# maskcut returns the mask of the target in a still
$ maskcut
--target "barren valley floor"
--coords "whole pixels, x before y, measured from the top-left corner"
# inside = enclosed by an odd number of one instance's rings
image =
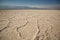
[[[0,40],[60,40],[60,10],[0,10]]]

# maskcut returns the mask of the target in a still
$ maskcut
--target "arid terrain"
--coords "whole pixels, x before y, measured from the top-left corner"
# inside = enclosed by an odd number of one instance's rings
[[[0,40],[60,40],[60,10],[0,10]]]

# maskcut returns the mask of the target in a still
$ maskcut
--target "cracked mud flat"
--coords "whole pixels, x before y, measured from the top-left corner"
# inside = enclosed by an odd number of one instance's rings
[[[0,10],[0,40],[60,40],[60,10]]]

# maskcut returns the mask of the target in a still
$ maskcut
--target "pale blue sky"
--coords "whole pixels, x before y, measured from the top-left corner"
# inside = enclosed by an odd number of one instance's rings
[[[60,0],[0,0],[0,4],[6,4],[4,3],[9,4],[60,4]]]
[[[20,6],[24,6],[37,7],[45,7],[43,6],[48,7],[50,6],[48,5],[53,6],[58,5],[59,7],[60,3],[60,0],[0,0],[0,8],[4,8],[11,7]],[[47,5],[49,6],[46,6]]]

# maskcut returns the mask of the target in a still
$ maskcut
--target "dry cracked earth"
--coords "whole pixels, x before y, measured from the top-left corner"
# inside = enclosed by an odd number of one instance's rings
[[[60,40],[60,10],[0,10],[0,40]]]

